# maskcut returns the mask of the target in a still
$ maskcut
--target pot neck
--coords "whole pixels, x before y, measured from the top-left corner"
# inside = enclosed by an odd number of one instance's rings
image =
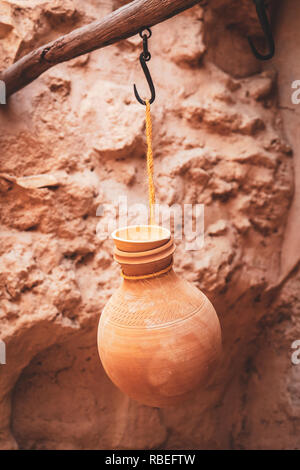
[[[121,266],[124,279],[134,280],[145,279],[160,276],[170,271],[173,263],[173,254],[175,250],[174,240],[171,237],[169,240],[165,241],[159,246],[146,251],[140,251],[140,245],[135,241],[128,241],[128,247],[131,251],[125,251],[118,249],[115,245],[114,252],[114,258]]]

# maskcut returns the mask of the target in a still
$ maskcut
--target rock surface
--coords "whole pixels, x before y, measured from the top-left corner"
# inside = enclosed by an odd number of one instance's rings
[[[214,303],[222,325],[224,350],[221,364],[208,388],[197,392],[193,400],[175,409],[157,410],[136,404],[117,390],[104,373],[96,349],[96,330],[101,310],[120,281],[119,269],[112,260],[112,242],[97,236],[97,228],[105,223],[101,208],[126,194],[130,203],[146,202],[144,110],[135,100],[131,86],[135,82],[141,94],[148,91],[138,62],[141,42],[138,36],[55,67],[10,99],[8,106],[0,106],[0,145],[1,151],[0,338],[7,346],[7,365],[0,365],[0,448],[51,449],[281,449],[300,448],[300,366],[291,365],[291,343],[300,338],[299,261],[298,223],[299,192],[294,190],[294,172],[299,166],[299,132],[288,130],[298,128],[299,110],[288,103],[289,80],[299,79],[300,67],[293,68],[295,76],[286,76],[295,59],[291,53],[283,66],[282,59],[300,38],[297,22],[300,12],[297,0],[286,0],[278,17],[278,37],[289,30],[289,38],[282,42],[278,61],[262,66],[250,54],[246,34],[259,35],[254,8],[245,0],[214,0],[205,11],[199,6],[154,27],[150,45],[152,56],[150,66],[158,96],[152,107],[157,198],[162,204],[205,204],[205,246],[199,251],[184,251],[184,242],[177,244],[175,270],[204,291]],[[0,16],[0,70],[42,43],[102,16],[128,2],[113,0],[105,2],[2,0]],[[290,105],[294,112],[279,109]],[[133,212],[131,222],[137,221]]]

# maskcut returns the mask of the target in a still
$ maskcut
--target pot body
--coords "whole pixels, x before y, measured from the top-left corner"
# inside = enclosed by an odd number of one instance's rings
[[[146,405],[157,407],[172,406],[188,398],[192,391],[206,384],[210,375],[214,370],[221,352],[221,334],[220,325],[214,308],[208,299],[202,292],[170,270],[161,276],[144,280],[123,280],[121,286],[113,295],[102,312],[98,330],[98,347],[101,360],[106,372],[115,385],[132,398]]]

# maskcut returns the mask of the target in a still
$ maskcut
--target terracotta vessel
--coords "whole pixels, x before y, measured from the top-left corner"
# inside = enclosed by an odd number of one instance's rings
[[[174,405],[188,398],[192,391],[206,384],[210,374],[214,369],[221,351],[221,334],[219,322],[213,306],[204,294],[192,285],[177,276],[171,267],[175,247],[169,231],[159,226],[133,226],[117,230],[113,235],[115,246],[114,258],[121,265],[124,275],[130,277],[122,280],[121,286],[113,295],[105,307],[100,318],[98,333],[98,345],[100,357],[105,370],[115,385],[132,398],[146,405],[160,407]],[[158,276],[142,279],[133,278],[161,272]]]

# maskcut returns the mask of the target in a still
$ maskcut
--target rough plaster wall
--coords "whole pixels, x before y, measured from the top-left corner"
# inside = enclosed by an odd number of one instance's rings
[[[115,388],[103,372],[96,348],[96,329],[101,309],[120,281],[119,270],[111,259],[112,245],[110,240],[101,241],[96,235],[97,223],[105,223],[96,214],[97,207],[126,194],[130,202],[146,202],[144,112],[133,96],[132,85],[135,81],[139,90],[147,92],[138,61],[141,45],[140,37],[135,37],[53,68],[25,89],[13,96],[8,105],[0,108],[1,150],[0,338],[7,343],[7,364],[0,366],[0,448],[62,449],[117,448],[221,449],[226,448],[300,448],[300,368],[290,364],[290,342],[300,338],[298,293],[300,280],[296,258],[298,248],[293,229],[295,220],[294,166],[299,149],[298,132],[289,133],[291,116],[296,130],[299,111],[282,113],[291,78],[284,73],[293,65],[291,37],[281,42],[278,59],[264,69],[250,54],[245,35],[260,33],[250,1],[215,0],[205,12],[198,6],[154,28],[150,45],[152,58],[150,66],[157,92],[153,113],[155,172],[158,200],[163,203],[205,203],[205,247],[198,252],[185,252],[182,244],[178,244],[175,261],[176,271],[202,289],[214,303],[222,325],[224,345],[222,361],[210,384],[195,394],[194,400],[173,410],[152,409],[133,402]],[[2,68],[38,45],[107,13],[126,1],[22,1],[1,1],[0,27]],[[288,0],[282,8],[278,25],[278,37],[283,37],[288,29],[287,11],[292,10],[294,38],[299,37],[295,0]],[[43,173],[47,176],[45,188],[26,188],[26,177]],[[293,262],[283,264],[288,255]]]

